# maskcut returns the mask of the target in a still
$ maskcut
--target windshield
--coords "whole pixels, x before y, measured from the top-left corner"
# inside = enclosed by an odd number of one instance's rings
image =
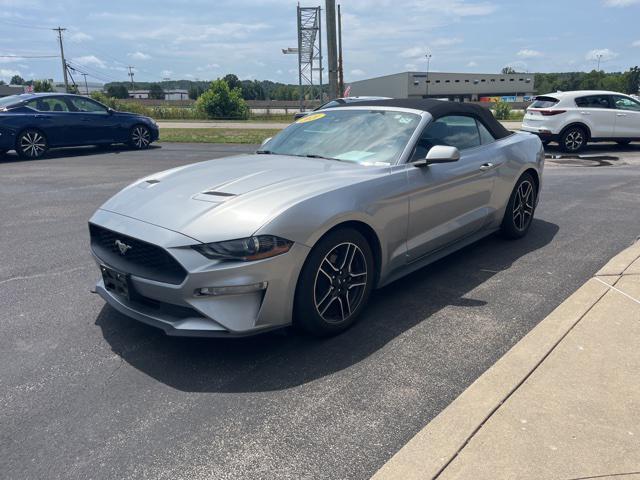
[[[270,141],[263,148],[264,153],[270,153],[287,155],[319,157],[359,163],[383,163],[392,164],[398,159],[421,120],[420,116],[416,114],[396,111],[372,110],[346,108],[320,113],[312,114],[302,118],[288,127]]]

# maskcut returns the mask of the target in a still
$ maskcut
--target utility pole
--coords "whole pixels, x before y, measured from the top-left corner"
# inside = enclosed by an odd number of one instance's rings
[[[327,39],[328,60],[329,80],[329,99],[334,99],[338,97],[338,71],[337,50],[336,27],[336,7],[335,0],[326,0],[326,17]]]
[[[601,60],[603,56],[602,54],[598,54],[597,57],[597,70],[599,73],[600,69],[600,66]]]
[[[61,28],[60,26],[52,30],[57,31],[59,40],[60,53],[63,71],[63,75],[65,86],[65,91],[67,92],[69,91],[69,87],[67,71],[67,66],[66,61],[64,55],[63,43],[62,38],[62,32],[66,30],[66,28]]]
[[[86,95],[89,95],[89,93],[87,81],[87,73],[82,73],[82,74],[84,78],[85,87]]]
[[[342,37],[342,31],[341,10],[341,6],[342,5],[338,4],[338,35],[339,57],[338,61],[339,69],[339,96],[343,96],[345,88],[344,87],[344,81],[343,60]]]
[[[430,52],[425,55],[427,61],[426,80],[426,92],[427,98],[429,95],[429,84],[430,86],[429,78],[430,62],[431,56],[432,56]]]
[[[128,75],[130,78],[131,87],[132,91],[135,87],[134,86],[134,82],[133,77],[134,79],[134,73],[132,69],[135,67],[131,66],[128,66]]]

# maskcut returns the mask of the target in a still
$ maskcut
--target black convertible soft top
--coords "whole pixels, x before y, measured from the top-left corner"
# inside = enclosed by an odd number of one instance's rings
[[[460,115],[471,116],[477,119],[483,123],[496,139],[500,139],[508,136],[512,133],[503,126],[493,115],[489,109],[478,105],[473,104],[438,100],[432,99],[387,99],[383,100],[373,100],[350,103],[341,106],[338,108],[345,108],[369,106],[394,107],[413,109],[428,112],[436,119],[446,116],[453,115]]]

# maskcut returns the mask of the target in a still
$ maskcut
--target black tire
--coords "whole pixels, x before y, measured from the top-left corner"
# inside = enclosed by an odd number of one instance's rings
[[[368,302],[375,278],[375,266],[371,248],[364,236],[354,229],[344,228],[330,233],[318,242],[309,255],[301,272],[296,291],[294,306],[294,325],[315,336],[326,336],[335,335],[347,329],[356,321]]]
[[[501,232],[504,237],[512,239],[516,239],[524,237],[527,233],[534,217],[538,191],[537,193],[536,183],[533,177],[530,173],[525,173],[520,178],[516,184],[508,202],[501,226]]]
[[[129,139],[128,143],[130,147],[134,149],[139,150],[147,149],[151,143],[151,133],[149,128],[144,125],[139,124],[132,127],[130,131]]]
[[[621,146],[628,146],[631,142],[631,140],[620,140],[615,142]]]
[[[19,134],[16,140],[16,145],[15,150],[19,157],[25,159],[38,159],[43,157],[47,152],[49,148],[46,136],[40,131],[36,129],[26,129]]]
[[[576,153],[582,150],[586,146],[588,138],[587,137],[587,133],[584,128],[577,126],[570,126],[562,133],[559,144],[562,151],[568,153]]]

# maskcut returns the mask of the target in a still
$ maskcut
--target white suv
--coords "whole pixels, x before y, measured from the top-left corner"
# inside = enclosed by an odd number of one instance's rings
[[[640,102],[630,96],[620,93],[604,91],[571,91],[538,96],[527,110],[522,126],[522,130],[537,134],[545,145],[552,141],[556,141],[564,152],[579,152],[588,142],[613,141],[625,145],[635,140],[640,140]]]

